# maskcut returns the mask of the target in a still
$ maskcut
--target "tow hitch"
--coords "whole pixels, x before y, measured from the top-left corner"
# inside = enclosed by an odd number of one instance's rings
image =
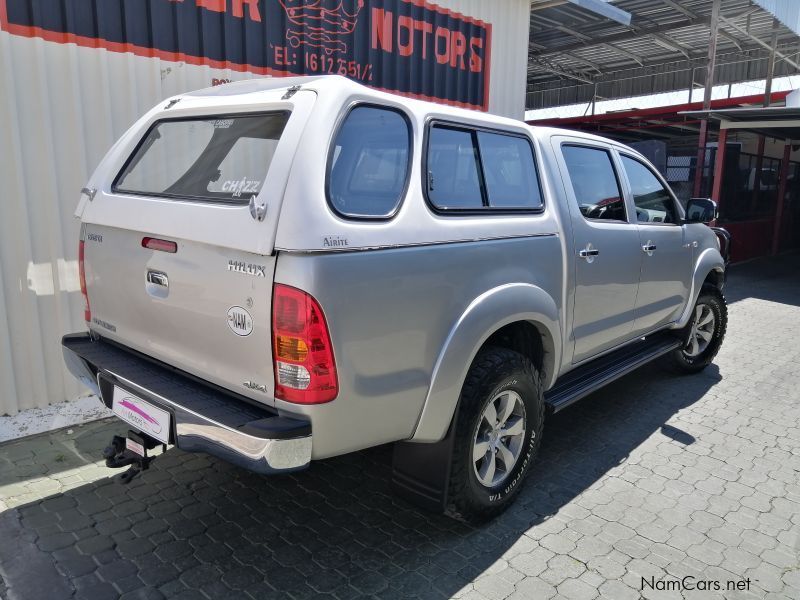
[[[147,456],[147,451],[161,445],[163,454],[166,450],[167,445],[145,434],[129,430],[126,438],[119,436],[114,436],[110,445],[103,450],[106,466],[110,468],[121,468],[129,465],[128,469],[119,477],[120,483],[127,484],[142,471],[148,469],[150,464],[157,456]]]

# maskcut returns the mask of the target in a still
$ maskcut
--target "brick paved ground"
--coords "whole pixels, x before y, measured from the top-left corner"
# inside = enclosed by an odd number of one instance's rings
[[[514,508],[490,525],[475,529],[439,517],[421,514],[389,494],[390,450],[382,448],[316,464],[307,472],[279,478],[261,478],[211,458],[171,450],[128,487],[115,484],[96,457],[119,424],[102,422],[0,446],[0,585],[0,596],[29,599],[205,597],[290,598],[420,597],[613,599],[800,598],[800,345],[800,256],[735,268],[729,285],[730,333],[716,364],[697,377],[676,377],[651,364],[549,421],[540,460]],[[642,577],[671,582],[686,575],[723,582],[750,578],[750,591],[642,591]]]

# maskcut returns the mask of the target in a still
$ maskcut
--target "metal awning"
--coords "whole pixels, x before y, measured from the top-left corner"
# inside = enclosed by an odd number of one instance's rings
[[[678,114],[691,118],[706,119],[718,122],[720,130],[734,130],[745,131],[783,140],[800,140],[800,107],[795,107],[742,108],[683,111]]]
[[[712,0],[620,0],[613,2],[613,6],[632,15],[628,25],[566,0],[533,0],[531,5],[527,108],[536,108],[588,102],[595,97],[600,99],[619,98],[699,87],[704,86],[710,34]],[[789,27],[779,22],[772,13],[750,0],[721,0],[715,83],[725,84],[766,78],[768,57],[774,40],[776,61],[774,77],[800,72],[800,37]]]

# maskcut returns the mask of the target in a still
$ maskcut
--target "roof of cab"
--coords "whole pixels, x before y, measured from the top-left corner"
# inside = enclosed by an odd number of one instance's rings
[[[539,139],[557,136],[565,136],[603,143],[607,145],[632,150],[623,144],[612,139],[581,131],[545,126],[528,125],[533,132]]]

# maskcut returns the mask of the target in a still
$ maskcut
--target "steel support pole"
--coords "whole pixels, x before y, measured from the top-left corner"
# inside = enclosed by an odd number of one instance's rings
[[[758,140],[756,156],[756,164],[753,176],[753,189],[750,204],[750,209],[755,210],[757,204],[760,200],[761,194],[761,189],[763,162],[765,147],[765,137],[762,135],[758,135]]]
[[[721,0],[713,0],[712,10],[710,24],[710,36],[707,61],[708,62],[704,93],[703,110],[708,111],[710,107],[714,81],[714,77],[717,42],[718,38],[720,14]],[[708,124],[707,118],[701,119],[698,147],[694,186],[694,196],[696,197],[700,195],[704,166]]]
[[[724,170],[724,162],[726,151],[726,147],[728,130],[720,128],[718,139],[718,146],[715,159],[712,198],[717,204],[721,213],[722,199],[721,195]]]
[[[769,60],[765,86],[765,92],[763,102],[763,107],[769,107],[771,103],[771,97],[774,74],[778,33],[780,27],[780,23],[777,18],[773,18]],[[761,189],[762,175],[765,141],[765,136],[759,134],[758,139],[756,165],[756,170],[754,174],[754,178],[753,193],[751,199],[751,209],[755,209],[757,204],[761,198]]]
[[[774,221],[772,243],[772,255],[777,254],[780,248],[780,240],[782,229],[782,220],[785,201],[791,150],[791,140],[787,140],[784,149],[783,158],[781,163],[780,176],[776,206],[775,220]]]
[[[765,94],[763,104],[764,108],[770,106],[771,102],[771,96],[775,65],[776,52],[780,23],[777,18],[773,18],[769,60],[765,88]]]

